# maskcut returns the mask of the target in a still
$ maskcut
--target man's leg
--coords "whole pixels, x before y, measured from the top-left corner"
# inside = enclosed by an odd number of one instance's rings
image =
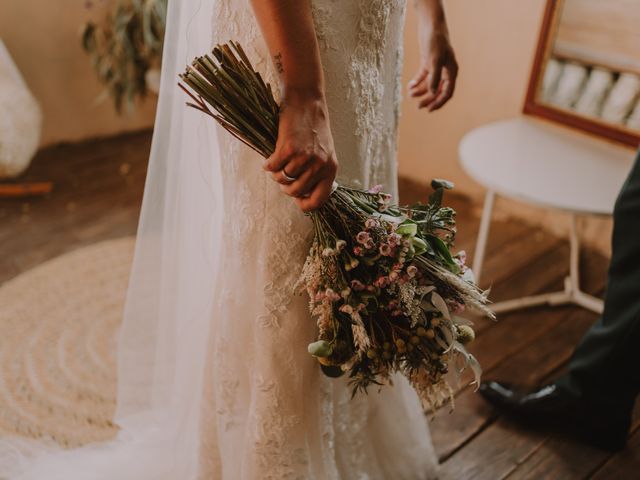
[[[618,198],[614,213],[614,227],[612,247],[612,256],[608,279],[603,316],[586,334],[576,350],[570,363],[569,373],[558,381],[558,385],[579,398],[586,398],[602,404],[631,409],[635,398],[640,390],[640,365],[637,352],[640,345],[640,153],[631,172]]]
[[[603,316],[586,334],[576,349],[570,362],[568,374],[555,383],[531,392],[523,392],[497,382],[486,382],[481,385],[481,392],[486,399],[508,412],[524,418],[547,419],[553,424],[566,427],[578,432],[593,443],[615,450],[624,447],[630,422],[631,412],[635,398],[640,391],[640,372],[637,352],[640,345],[640,152],[633,168],[617,200],[614,213],[614,228],[611,261]]]

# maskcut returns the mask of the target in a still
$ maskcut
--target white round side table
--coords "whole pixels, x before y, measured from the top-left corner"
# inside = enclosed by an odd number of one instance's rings
[[[530,118],[522,117],[482,126],[467,134],[461,142],[459,152],[462,166],[468,174],[487,189],[473,263],[473,268],[478,282],[482,271],[494,203],[497,195],[519,200],[534,205],[568,213],[571,217],[569,273],[563,291],[519,298],[494,304],[491,308],[498,313],[542,305],[574,304],[601,314],[604,302],[581,291],[579,269],[579,240],[576,227],[578,215],[608,216],[612,214],[616,198],[632,166],[634,151],[551,124]]]

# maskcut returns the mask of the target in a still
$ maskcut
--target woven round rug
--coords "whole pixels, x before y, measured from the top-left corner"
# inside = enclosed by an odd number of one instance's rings
[[[79,249],[46,262],[14,278],[0,287],[0,406],[0,435],[17,434],[28,437],[52,439],[63,446],[74,447],[90,442],[105,440],[115,435],[116,428],[111,421],[115,409],[116,367],[115,351],[117,330],[120,324],[133,252],[134,239],[130,237],[103,242]]]

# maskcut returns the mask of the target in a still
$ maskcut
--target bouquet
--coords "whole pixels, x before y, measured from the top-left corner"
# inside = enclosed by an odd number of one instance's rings
[[[453,255],[451,251],[456,233],[455,211],[442,205],[443,193],[453,186],[445,180],[433,180],[433,190],[427,203],[403,207],[391,204],[391,197],[378,186],[364,190],[336,184],[328,201],[319,209],[308,214],[314,226],[314,238],[300,277],[299,287],[309,293],[310,311],[318,326],[317,341],[308,346],[309,353],[317,358],[323,372],[330,377],[349,375],[354,394],[373,385],[392,384],[391,373],[400,372],[406,376],[419,395],[425,409],[439,407],[454,396],[445,376],[453,366],[459,373],[467,364],[475,372],[475,381],[479,381],[480,367],[464,346],[476,337],[470,324],[457,316],[467,308],[492,316],[487,306],[487,295],[474,284],[472,272],[465,266],[464,254]],[[190,97],[189,105],[212,117],[234,136],[266,158],[273,153],[277,141],[279,108],[270,86],[253,67],[239,44],[233,42],[214,47],[212,54],[196,58],[181,76],[181,87]]]

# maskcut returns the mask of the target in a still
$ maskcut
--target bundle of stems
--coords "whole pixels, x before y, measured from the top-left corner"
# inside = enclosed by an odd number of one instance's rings
[[[313,222],[315,237],[301,275],[300,285],[310,294],[310,311],[318,323],[318,340],[308,347],[327,375],[338,376],[348,372],[354,385],[354,393],[371,385],[385,383],[393,371],[401,371],[416,388],[426,408],[439,406],[451,391],[444,380],[451,357],[456,355],[472,366],[478,381],[480,368],[462,345],[474,337],[472,327],[454,314],[469,309],[491,316],[486,295],[474,284],[470,270],[464,264],[464,256],[451,254],[456,231],[455,211],[442,205],[443,192],[453,187],[448,181],[436,180],[431,183],[434,190],[426,204],[399,206],[391,204],[391,197],[378,187],[366,191],[339,184],[322,207],[308,214]],[[233,42],[215,46],[211,54],[196,58],[181,76],[180,88],[190,97],[188,105],[210,116],[235,137],[267,159],[274,151],[277,139],[280,109],[271,87],[255,69],[240,44]]]

